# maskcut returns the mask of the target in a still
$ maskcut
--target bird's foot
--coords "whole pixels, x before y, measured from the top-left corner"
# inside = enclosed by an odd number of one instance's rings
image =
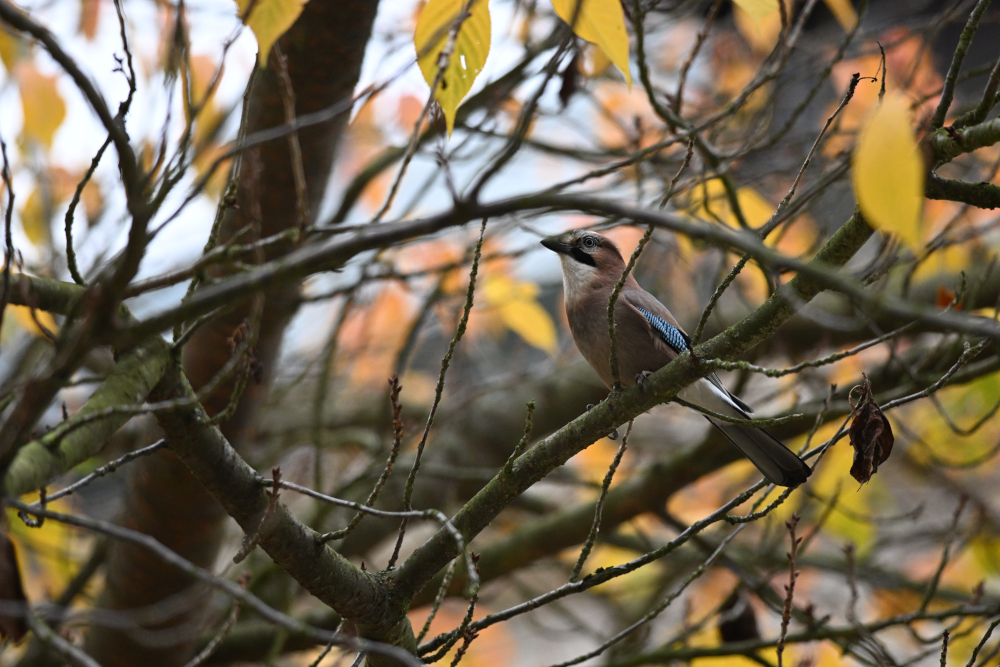
[[[653,374],[649,371],[643,371],[635,376],[635,382],[639,389],[643,392],[645,391],[644,386],[645,381]]]
[[[588,411],[588,412],[596,406],[593,404],[587,404],[586,407],[586,411]]]
[[[616,441],[619,437],[619,433],[617,428],[610,433],[607,437],[609,440]]]

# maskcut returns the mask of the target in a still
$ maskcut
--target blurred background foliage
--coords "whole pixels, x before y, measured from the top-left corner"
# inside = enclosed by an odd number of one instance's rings
[[[810,258],[855,207],[847,171],[857,135],[879,101],[879,84],[906,97],[918,139],[938,104],[955,45],[974,2],[788,2],[793,18],[810,7],[797,48],[778,67],[782,16],[775,1],[643,0],[622,5],[631,40],[631,88],[600,47],[576,39],[558,62],[558,76],[534,99],[560,25],[548,2],[491,0],[493,45],[483,71],[456,116],[450,139],[435,108],[416,133],[416,154],[387,212],[390,220],[414,219],[440,212],[478,177],[529,108],[530,124],[513,162],[484,188],[486,200],[514,197],[587,176],[584,191],[654,208],[683,162],[687,147],[654,108],[638,77],[633,20],[642,12],[649,77],[659,97],[721,157],[716,165],[700,153],[682,174],[667,210],[699,224],[757,228],[768,223],[856,72],[865,77],[821,141],[787,216],[766,244],[791,257]],[[750,524],[665,612],[586,665],[688,664],[704,667],[777,664],[774,646],[690,657],[687,650],[722,648],[726,601],[738,594],[757,627],[741,641],[778,636],[787,570],[785,522],[798,513],[807,540],[799,554],[792,633],[829,625],[869,624],[902,614],[1000,598],[1000,423],[993,417],[1000,402],[995,350],[989,347],[951,386],[887,412],[897,441],[892,458],[861,488],[848,474],[853,453],[844,439],[825,452],[812,478],[765,518]],[[318,273],[306,279],[243,455],[261,472],[280,464],[285,480],[363,502],[384,465],[393,438],[386,378],[400,374],[405,428],[401,459],[377,506],[394,510],[434,392],[441,358],[462,314],[476,233],[470,226],[365,253],[337,272]],[[467,334],[456,351],[413,503],[453,513],[501,467],[522,432],[526,400],[538,400],[533,441],[557,429],[606,395],[573,346],[564,314],[557,262],[536,244],[540,236],[582,226],[599,227],[629,255],[644,231],[627,220],[576,213],[514,213],[489,222]],[[130,0],[123,5],[139,83],[127,130],[145,169],[157,179],[190,122],[192,166],[153,223],[166,223],[146,252],[138,279],[160,276],[196,262],[227,184],[228,148],[239,132],[244,88],[257,60],[257,44],[227,0]],[[15,198],[12,230],[17,272],[69,280],[63,217],[76,196],[74,242],[81,273],[88,279],[124,245],[129,225],[117,167],[106,157],[80,192],[76,188],[105,138],[74,85],[40,47],[0,25],[0,131],[8,145]],[[715,463],[685,461],[690,452],[727,452],[698,415],[667,404],[639,417],[608,497],[616,503],[583,572],[619,564],[660,546],[758,480],[752,465],[728,452]],[[366,224],[389,202],[398,164],[428,98],[412,45],[421,2],[382,0],[357,89],[387,83],[354,106],[315,226]],[[565,584],[584,538],[568,528],[573,514],[588,516],[619,443],[602,438],[515,501],[471,546],[483,555],[483,584],[475,620]],[[740,370],[722,375],[762,415],[806,415],[777,431],[792,450],[833,439],[848,412],[847,393],[867,372],[882,403],[922,390],[953,364],[967,336],[918,326],[894,338],[825,366],[774,379]],[[484,629],[461,660],[466,665],[550,665],[584,653],[650,612],[706,559],[726,533],[717,526],[663,559],[579,595]],[[848,266],[887,296],[994,316],[1000,283],[994,260],[1000,241],[996,211],[955,201],[924,200],[919,245],[913,250],[876,236]],[[948,665],[967,665],[991,618],[974,616],[896,624],[885,632],[793,642],[784,650],[784,665],[939,664],[941,630],[951,628]],[[709,298],[740,256],[658,229],[636,267],[636,277],[693,332]],[[905,323],[872,319],[835,294],[824,294],[745,357],[755,364],[779,369],[850,348]],[[124,96],[118,18],[109,0],[57,0],[31,3],[25,11],[51,29],[111,100]],[[51,521],[32,530],[8,512],[28,600],[56,600],[104,540]],[[0,334],[0,381],[8,391],[28,375],[62,324],[49,313],[8,305]],[[248,610],[209,663],[310,665],[321,650],[261,626]],[[245,563],[254,593],[284,611],[330,625],[331,612],[256,550]],[[792,276],[750,263],[720,300],[707,323],[706,339],[755,309]],[[989,9],[972,44],[947,124],[976,105],[997,55],[1000,8]],[[383,568],[396,541],[396,522],[369,518],[335,548],[368,570]],[[79,409],[114,362],[96,349],[37,426],[42,431]],[[51,507],[108,519],[126,503],[121,473]],[[948,178],[999,185],[1000,149],[994,144],[963,155],[939,169]],[[74,469],[55,489],[156,436],[152,419],[131,420],[98,457]],[[343,525],[353,513],[288,493],[282,496],[299,519],[323,532]],[[79,590],[63,635],[79,642],[105,576],[100,568]],[[457,582],[435,616],[427,638],[460,626],[467,607]],[[129,299],[139,317],[179,301],[186,282]],[[242,531],[230,522],[216,570],[230,577]],[[404,557],[433,533],[435,525],[417,521],[406,534]],[[432,590],[408,614],[417,632],[431,613]],[[26,664],[25,646],[4,645],[2,664]],[[995,664],[1000,637],[987,641],[977,664]],[[226,609],[221,611],[197,629],[207,642]],[[187,203],[181,193],[203,179],[206,187]],[[849,568],[843,545],[853,543],[855,566]],[[683,98],[671,97],[685,71]],[[670,491],[653,493],[660,475]]]

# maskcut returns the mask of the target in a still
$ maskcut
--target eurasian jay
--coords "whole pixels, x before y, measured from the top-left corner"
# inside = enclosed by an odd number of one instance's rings
[[[613,384],[610,362],[610,341],[606,316],[609,299],[625,268],[625,263],[617,246],[608,238],[590,231],[578,230],[542,240],[542,245],[560,255],[567,316],[574,341],[582,354],[609,389]],[[623,387],[642,383],[642,378],[665,365],[681,353],[691,349],[691,340],[665,306],[645,290],[629,274],[615,305],[616,342],[620,382]],[[766,430],[705,417],[750,460],[769,481],[780,486],[796,486],[804,482],[812,471],[806,464]],[[752,408],[728,391],[714,373],[682,389],[677,395],[681,402],[696,405],[725,416],[749,420]]]

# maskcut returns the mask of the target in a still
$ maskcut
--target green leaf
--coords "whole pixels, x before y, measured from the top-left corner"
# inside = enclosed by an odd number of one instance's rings
[[[268,57],[273,45],[294,23],[298,18],[308,0],[236,0],[242,20],[254,33],[258,43],[258,61],[263,68],[267,66]],[[249,8],[250,14],[246,15]]]
[[[912,249],[920,243],[924,179],[924,166],[911,125],[909,100],[902,94],[888,94],[882,103],[874,112],[862,130],[855,149],[853,160],[852,181],[858,205],[868,222],[883,232],[892,234]]]
[[[628,61],[629,47],[628,36],[625,26],[620,0],[552,0],[553,7],[557,15],[573,28],[574,33],[583,39],[595,44],[602,49],[607,56],[623,74],[629,87],[631,87],[631,78]],[[576,8],[580,3],[579,12]]]
[[[436,89],[433,94],[443,110],[449,135],[452,131],[458,106],[468,93],[486,61],[490,50],[491,24],[487,0],[429,0],[420,13],[415,31],[414,42],[420,69],[429,86],[433,86],[443,64],[444,69]],[[446,56],[441,55],[451,40],[457,22],[458,28],[451,55]]]

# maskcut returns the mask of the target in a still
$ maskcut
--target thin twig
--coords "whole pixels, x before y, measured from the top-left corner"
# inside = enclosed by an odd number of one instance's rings
[[[823,137],[835,119],[852,99],[860,76],[855,73],[850,82],[848,88],[839,105],[828,118],[824,126],[814,141],[792,184],[767,223],[758,232],[758,238],[763,241],[777,226],[783,219],[783,213],[788,207],[795,192]],[[721,297],[740,273],[751,258],[751,253],[745,253],[715,291],[709,301],[700,318],[692,338],[692,345],[697,345],[700,341],[709,318]]]
[[[848,357],[856,355],[863,351],[896,337],[914,327],[917,323],[911,322],[885,334],[844,351],[833,353],[825,357],[800,363],[785,369],[778,369],[762,367],[743,361],[729,361],[718,359],[699,360],[699,363],[713,369],[718,369],[730,371],[741,370],[757,373],[773,378],[796,374],[808,368],[815,368],[834,363]]]
[[[184,667],[197,667],[207,661],[218,647],[221,642],[226,638],[238,619],[242,607],[240,599],[235,599],[230,613],[216,634],[196,656],[186,663]],[[245,588],[249,581],[249,573],[245,573],[241,578],[240,583]]]
[[[3,160],[2,171],[2,180],[7,192],[7,206],[4,215],[5,253],[3,276],[3,289],[0,295],[0,328],[2,328],[6,307],[9,301],[11,268],[14,254],[14,248],[12,240],[12,218],[15,198],[5,141],[0,137],[0,152]]]
[[[479,632],[470,626],[478,598],[478,588],[479,584],[478,569],[478,555],[472,555],[471,569],[469,573],[471,582],[474,578],[470,575],[475,575],[474,583],[470,585],[472,589],[466,613],[461,623],[457,629],[448,634],[448,637],[436,654],[424,658],[425,662],[432,663],[445,656],[450,649],[462,638],[467,638],[472,635],[468,642],[472,641]]]
[[[288,134],[287,138],[295,187],[299,237],[300,241],[309,222],[310,217],[307,185],[303,160],[298,131],[297,130]],[[273,61],[280,88],[286,124],[294,124],[296,113],[296,97],[287,66],[287,59],[283,53],[279,43],[275,42],[273,48]]]
[[[996,619],[991,623],[980,642],[977,645],[973,652],[967,665],[967,667],[974,667],[975,662],[978,655],[990,638],[993,632],[1000,623],[1000,619]]]
[[[619,279],[614,286],[607,305],[606,315],[610,345],[609,361],[613,380],[613,390],[619,390],[621,386],[618,362],[615,309],[621,292],[642,252],[652,235],[655,226],[650,223],[633,252]],[[689,142],[684,160],[672,180],[660,204],[661,209],[668,203],[676,189],[677,182],[689,165],[693,154],[694,142]]]
[[[396,176],[390,188],[385,201],[382,206],[373,218],[371,222],[379,222],[392,205],[400,184],[419,145],[422,126],[435,100],[435,94],[442,82],[455,48],[460,30],[463,24],[471,15],[472,6],[477,0],[465,0],[461,5],[460,10],[450,25],[447,36],[447,40],[437,59],[435,76],[430,88],[427,99],[416,121],[405,153]],[[432,38],[429,42],[430,46],[436,44],[437,40]],[[482,3],[488,0],[478,0]]]
[[[473,304],[476,282],[487,223],[488,219],[484,218],[481,225],[480,235],[475,249],[463,313],[455,334],[442,361],[435,391],[435,397],[424,428],[404,489],[403,507],[406,512],[410,510],[415,479],[420,467],[421,457],[443,393],[446,375],[453,355],[458,343],[464,335]],[[398,558],[408,521],[404,519],[400,526],[398,537],[392,555],[389,560],[387,568],[391,570]]]
[[[78,183],[66,212],[64,220],[66,243],[66,251],[67,267],[73,279],[77,284],[84,285],[85,281],[79,272],[76,255],[74,250],[72,229],[75,210],[81,199],[83,191],[91,179],[105,151],[112,141],[110,135],[102,145],[92,160],[91,165]]]
[[[472,641],[478,637],[478,632],[470,630],[466,630],[463,636],[463,641],[462,645],[457,652],[451,664],[451,667],[457,667],[465,655]]]
[[[598,500],[595,508],[593,521],[589,532],[569,580],[571,582],[578,580],[583,567],[596,541],[600,528],[604,505],[611,482],[627,448],[628,439],[633,428],[634,420],[630,420],[621,442],[604,478]]]
[[[51,502],[74,493],[99,478],[116,471],[117,469],[135,459],[155,452],[166,447],[168,443],[165,439],[161,439],[151,445],[128,453],[96,469],[76,482],[48,496],[47,502]],[[42,506],[41,502],[33,504],[35,506]]]
[[[533,414],[536,406],[534,398],[526,403],[527,412],[522,436],[504,465],[500,479],[508,478],[513,472],[513,467],[514,463],[525,451],[530,438],[533,427]]]
[[[782,614],[780,636],[776,647],[778,667],[783,667],[783,653],[788,627],[791,617],[795,585],[799,573],[796,569],[796,559],[799,547],[802,541],[802,537],[796,537],[796,527],[800,519],[799,514],[793,514],[791,520],[785,523],[789,533],[791,546],[786,555],[789,562],[789,582],[785,587],[785,596]]]
[[[672,540],[656,549],[625,563],[596,572],[574,582],[569,582],[555,589],[502,611],[484,617],[469,626],[476,631],[538,608],[556,600],[588,590],[600,584],[633,571],[647,564],[660,559],[677,549],[710,525],[724,520],[730,510],[741,505],[766,485],[762,480],[736,496],[706,517],[694,523]],[[452,635],[446,633],[420,647],[420,655],[436,649]]]
[[[641,627],[651,622],[670,606],[692,583],[706,573],[721,555],[726,546],[743,530],[743,526],[739,526],[725,537],[714,551],[669,594],[658,604],[641,618],[617,633],[593,650],[569,660],[552,666],[553,667],[569,667],[591,659],[600,655]]]
[[[673,98],[672,107],[675,114],[681,115],[683,110],[683,93],[688,73],[694,61],[697,57],[704,43],[707,38],[716,16],[722,4],[722,0],[715,0],[709,11],[702,28],[697,35],[693,46],[681,68],[678,77],[678,84]]]
[[[389,380],[390,388],[390,401],[392,406],[393,422],[393,442],[388,459],[380,476],[364,504],[365,507],[371,508],[377,500],[384,485],[391,474],[400,449],[403,429],[402,412],[402,406],[398,399],[402,387],[399,385],[398,375],[394,374]],[[347,526],[343,529],[322,535],[318,540],[322,542],[344,539],[356,528],[364,516],[364,512],[358,511]]]
[[[928,606],[935,596],[940,579],[949,561],[951,548],[958,536],[958,532],[959,522],[963,511],[969,499],[968,495],[963,494],[960,498],[957,506],[953,514],[951,523],[942,550],[941,558],[919,607],[920,612],[926,610]]]
[[[184,572],[233,598],[240,600],[267,621],[292,632],[303,634],[323,643],[332,641],[336,644],[357,651],[365,651],[387,656],[412,667],[423,667],[423,663],[418,660],[410,653],[400,648],[352,636],[315,627],[281,612],[268,605],[238,584],[216,576],[172,551],[152,536],[106,521],[64,514],[32,507],[15,498],[8,497],[3,501],[9,506],[37,516],[100,533],[141,546],[151,551],[161,559]]]
[[[43,621],[28,612],[26,616],[27,623],[38,639],[49,646],[57,653],[80,667],[101,667],[101,665],[81,648],[76,646],[62,637]]]
[[[453,579],[457,564],[457,559],[453,559],[447,568],[440,584],[430,611],[420,632],[416,638],[418,644],[422,641],[429,631],[432,623],[441,606]]]
[[[949,108],[953,100],[956,83],[966,55],[983,15],[990,4],[992,0],[979,0],[971,13],[956,45],[942,92],[940,101],[929,123],[929,131],[933,131],[942,127]]]

